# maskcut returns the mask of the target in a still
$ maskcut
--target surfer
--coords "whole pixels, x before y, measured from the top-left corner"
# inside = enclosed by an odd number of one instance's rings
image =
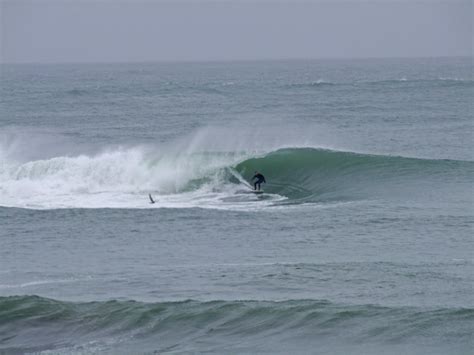
[[[260,190],[261,186],[261,182],[266,183],[265,177],[260,173],[257,171],[255,171],[255,175],[253,176],[252,180],[257,179],[254,184],[254,190],[259,190]],[[258,189],[257,188],[258,186]]]

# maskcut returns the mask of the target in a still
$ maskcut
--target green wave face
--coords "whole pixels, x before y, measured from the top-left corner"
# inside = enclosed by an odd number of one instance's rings
[[[236,165],[235,169],[249,182],[257,169],[266,176],[268,184],[264,185],[265,192],[286,196],[292,202],[306,202],[336,200],[349,200],[376,197],[381,195],[420,192],[427,189],[435,189],[439,191],[443,184],[448,185],[455,183],[472,183],[474,163],[465,161],[441,160],[435,160],[376,155],[361,154],[310,148],[290,148],[275,151],[261,157],[248,159]]]
[[[283,346],[291,339],[296,339],[303,333],[310,332],[313,339],[351,342],[351,337],[357,341],[368,338],[383,345],[402,340],[422,338],[424,342],[440,341],[439,334],[449,327],[455,331],[450,342],[464,344],[469,343],[474,315],[474,309],[446,308],[384,307],[369,305],[342,305],[323,300],[253,301],[215,301],[205,302],[193,301],[148,303],[115,300],[99,302],[80,303],[66,302],[35,296],[16,296],[12,297],[0,297],[0,353],[34,353],[50,349],[57,353],[136,353],[137,348],[145,352],[166,352],[171,349],[186,353],[190,345],[194,351],[205,350],[209,351],[208,344],[221,344],[223,348],[214,345],[214,353],[227,353],[230,345],[239,350],[243,338],[254,346],[264,346],[268,339]],[[340,327],[352,327],[351,335],[341,335]],[[294,353],[291,348],[281,353]],[[354,328],[354,324],[363,325]],[[133,350],[127,351],[126,346]]]

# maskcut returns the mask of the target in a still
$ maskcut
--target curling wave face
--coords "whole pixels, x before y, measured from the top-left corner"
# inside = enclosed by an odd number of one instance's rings
[[[403,194],[412,194],[415,190],[422,193],[436,185],[462,182],[469,183],[474,175],[474,163],[466,161],[421,159],[392,156],[363,154],[311,148],[290,148],[277,150],[262,157],[251,158],[238,164],[236,168],[246,179],[250,178],[250,173],[257,169],[264,171],[272,179],[266,191],[286,196],[291,202],[309,202],[335,200],[348,200],[393,196]]]
[[[350,201],[383,197],[426,195],[427,190],[443,191],[442,186],[455,183],[459,186],[470,183],[474,174],[474,163],[466,161],[421,159],[352,153],[314,148],[284,148],[265,153],[231,152],[188,152],[158,154],[151,148],[136,147],[105,152],[95,155],[64,156],[19,163],[5,158],[0,168],[0,205],[8,207],[48,209],[55,208],[146,208],[153,207],[190,208],[194,207],[236,209],[258,208],[278,204],[322,203],[330,201]],[[263,172],[268,180],[264,195],[256,196],[250,193],[250,181],[255,170]],[[157,203],[151,206],[147,203],[147,193],[153,194]],[[449,194],[456,193],[449,185]]]

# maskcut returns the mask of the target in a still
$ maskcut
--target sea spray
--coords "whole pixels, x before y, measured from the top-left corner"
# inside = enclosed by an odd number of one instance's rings
[[[264,190],[275,202],[283,200],[293,203],[335,201],[347,201],[393,195],[398,196],[404,192],[412,195],[414,190],[421,194],[435,182],[447,184],[454,181],[468,184],[474,173],[474,166],[472,162],[450,160],[434,160],[353,153],[314,148],[285,148],[265,153],[233,152],[199,151],[192,146],[185,150],[163,153],[150,147],[136,147],[125,149],[121,148],[90,156],[58,157],[19,164],[12,162],[1,167],[2,188],[0,194],[3,206],[50,208],[73,207],[139,207],[149,193],[158,198],[158,206],[172,207],[168,202],[174,201],[177,207],[207,206],[203,201],[212,200],[212,207],[219,207],[219,201],[228,201],[222,207],[232,208],[232,202],[238,201],[241,190],[247,188],[255,170],[261,170],[269,178]],[[167,201],[165,205],[160,205],[160,197]],[[265,207],[269,201],[265,198]]]

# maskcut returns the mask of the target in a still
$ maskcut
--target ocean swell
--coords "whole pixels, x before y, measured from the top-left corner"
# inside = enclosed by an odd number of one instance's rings
[[[140,345],[150,348],[145,350],[163,351],[210,350],[217,352],[227,349],[241,350],[242,338],[254,349],[263,349],[268,342],[281,344],[282,349],[290,349],[298,343],[298,339],[317,339],[336,344],[337,342],[352,343],[369,342],[383,344],[408,341],[441,343],[445,341],[469,343],[474,319],[474,310],[466,308],[439,308],[385,307],[370,305],[341,305],[322,300],[252,301],[214,301],[208,302],[192,301],[148,303],[116,300],[84,303],[67,302],[34,296],[16,296],[12,297],[0,297],[0,331],[2,335],[0,350],[13,353],[35,352],[58,349],[64,352],[92,347],[97,351],[111,351],[138,341]],[[449,329],[449,337],[439,337]]]

